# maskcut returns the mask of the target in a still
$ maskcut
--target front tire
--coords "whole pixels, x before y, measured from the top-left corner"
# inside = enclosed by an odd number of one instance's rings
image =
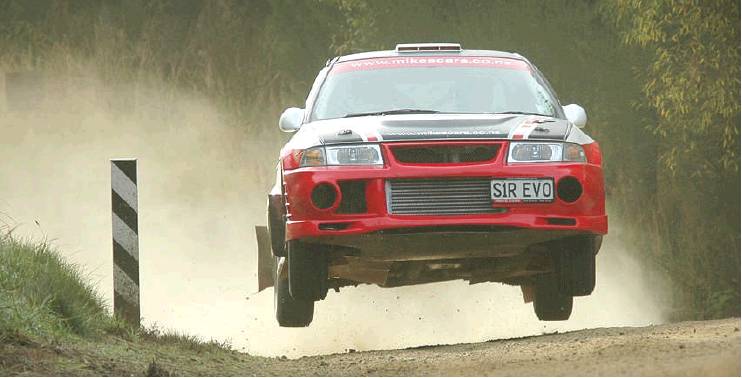
[[[280,327],[306,327],[311,324],[313,319],[314,305],[314,301],[308,300],[298,300],[292,297],[289,292],[288,280],[285,278],[280,278],[277,273],[276,264],[273,269],[274,273],[274,304],[275,316]]]
[[[533,305],[536,314],[539,320],[546,321],[560,321],[569,319],[572,310],[573,302],[573,297],[569,292],[565,291],[557,273],[550,273],[538,277],[536,281]]]
[[[328,265],[325,251],[321,246],[295,241],[290,241],[287,243],[288,261],[288,281],[289,291],[292,297],[298,299],[315,301],[325,299],[328,289]]]
[[[596,254],[600,243],[599,236],[594,236],[580,236],[574,237],[564,240],[561,249],[559,257],[560,263],[561,275],[565,281],[563,285],[565,285],[573,296],[586,296],[591,294],[595,288],[596,280]]]

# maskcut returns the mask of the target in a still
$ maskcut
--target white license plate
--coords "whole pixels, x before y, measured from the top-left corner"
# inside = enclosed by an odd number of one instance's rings
[[[491,182],[491,196],[493,203],[511,203],[534,202],[553,202],[554,198],[554,182],[552,178],[508,178],[506,179],[493,179]]]

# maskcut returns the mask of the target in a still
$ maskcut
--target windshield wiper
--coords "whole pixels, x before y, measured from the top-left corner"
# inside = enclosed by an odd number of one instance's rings
[[[420,109],[395,109],[389,110],[372,112],[358,113],[354,113],[346,114],[343,118],[357,117],[368,116],[378,116],[400,114],[433,114],[441,112],[436,110]]]

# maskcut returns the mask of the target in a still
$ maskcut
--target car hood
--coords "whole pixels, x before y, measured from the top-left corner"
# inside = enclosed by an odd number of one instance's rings
[[[516,115],[427,114],[417,115],[396,115],[355,117],[316,121],[303,125],[292,141],[301,149],[312,145],[366,142],[443,140],[478,139],[529,139],[564,140],[572,125],[566,120],[544,116]]]

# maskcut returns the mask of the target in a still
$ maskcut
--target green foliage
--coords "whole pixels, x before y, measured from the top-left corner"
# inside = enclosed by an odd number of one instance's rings
[[[665,145],[661,157],[664,164],[674,174],[680,172],[697,177],[712,177],[739,171],[740,81],[739,1],[692,1],[622,0],[606,4],[606,9],[617,15],[617,22],[626,44],[644,47],[652,54],[651,65],[641,68],[642,85],[649,104],[659,116],[653,130],[662,138],[672,142]],[[703,143],[712,139],[715,143]]]
[[[638,47],[649,54],[649,64],[637,67],[644,97],[643,106],[655,114],[647,128],[653,132],[659,161],[657,176],[658,180],[656,209],[657,227],[653,229],[665,243],[665,247],[654,252],[656,262],[669,272],[677,289],[676,298],[682,309],[680,317],[705,318],[739,314],[740,214],[739,138],[740,128],[740,5],[739,1],[620,0],[603,4],[603,13],[614,16],[614,24],[626,45]]]
[[[20,344],[29,343],[51,343],[72,338],[101,338],[108,335],[134,342],[148,342],[202,352],[217,352],[231,349],[230,343],[212,340],[204,341],[196,337],[171,331],[163,331],[155,327],[137,329],[120,319],[111,317],[104,302],[90,285],[78,267],[63,260],[57,252],[45,243],[34,243],[14,238],[0,226],[0,270],[0,343],[11,342]]]
[[[102,300],[85,281],[78,268],[61,260],[58,254],[46,244],[34,244],[17,240],[7,234],[0,236],[0,342],[7,340],[51,340],[72,335],[81,336],[91,336],[100,335],[111,323]]]
[[[314,76],[331,54],[330,48],[339,13],[336,8],[321,2],[297,2],[286,0],[260,0],[248,2],[233,0],[198,1],[164,0],[134,0],[121,2],[81,1],[6,1],[0,1],[0,66],[7,70],[51,70],[56,73],[85,71],[91,69],[111,84],[134,82],[166,82],[172,84],[174,90],[196,90],[210,97],[219,104],[234,123],[250,128],[258,136],[275,135],[260,125],[269,121],[272,126],[282,109],[280,105],[287,100],[300,105]]]

